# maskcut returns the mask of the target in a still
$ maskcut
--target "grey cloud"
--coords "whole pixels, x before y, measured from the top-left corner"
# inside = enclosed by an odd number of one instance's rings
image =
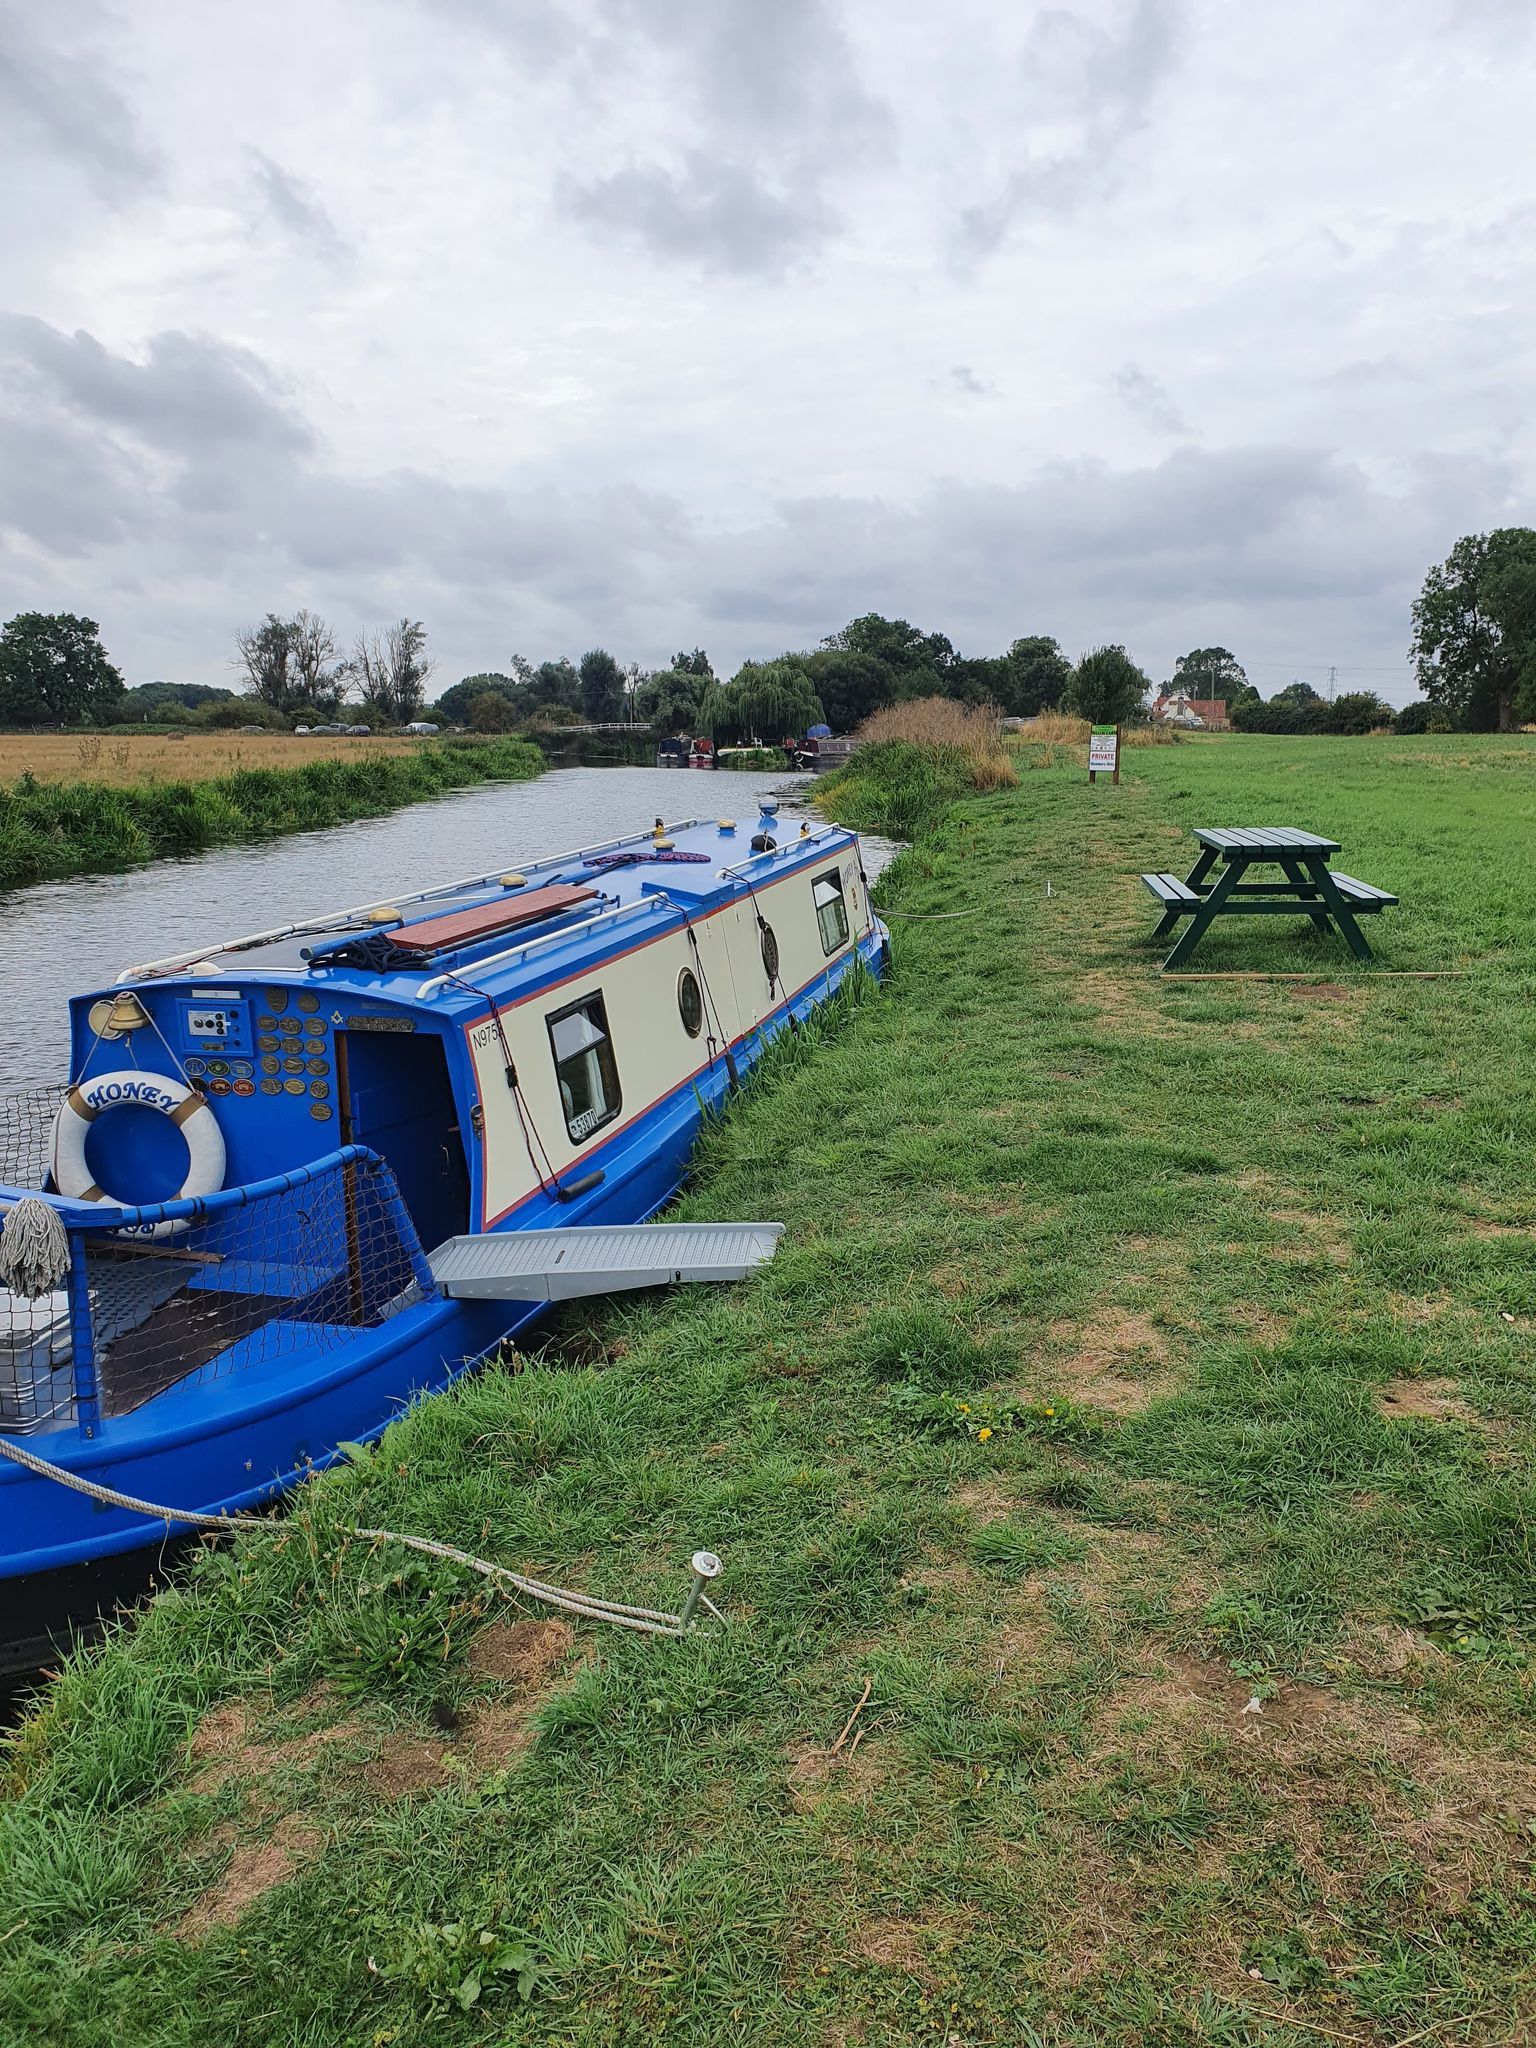
[[[953,386],[967,396],[983,397],[991,395],[995,391],[995,387],[977,375],[971,366],[961,364],[952,366],[950,376]]]
[[[1128,410],[1158,432],[1182,436],[1191,431],[1182,413],[1162,383],[1134,363],[1126,363],[1118,372],[1115,379],[1116,391]]]
[[[564,212],[587,226],[616,233],[665,258],[694,260],[707,270],[775,279],[819,248],[830,230],[830,217],[813,200],[775,194],[742,168],[690,153],[680,175],[639,164],[585,186],[566,187],[560,198]]]
[[[84,330],[70,336],[32,316],[0,315],[0,357],[9,372],[7,381],[59,406],[65,414],[123,431],[164,454],[184,459],[241,445],[271,451],[301,451],[313,446],[314,436],[306,421],[288,405],[264,364],[253,353],[204,337],[171,330],[150,338],[143,363],[111,352]]]
[[[293,239],[310,247],[314,253],[333,265],[340,266],[350,259],[351,250],[313,189],[259,149],[249,150],[253,178],[261,201],[269,217]]]
[[[159,154],[144,140],[132,110],[90,55],[47,47],[31,33],[29,20],[38,18],[32,10],[11,5],[0,14],[0,130],[27,136],[78,166],[103,197],[115,202],[158,180],[163,165]]]
[[[965,209],[960,218],[956,248],[963,256],[983,256],[999,246],[1017,220],[1026,216],[1069,217],[1085,204],[1112,189],[1120,174],[1120,157],[1127,144],[1147,125],[1154,96],[1172,66],[1176,49],[1177,0],[1132,0],[1119,31],[1105,30],[1069,9],[1047,9],[1035,21],[1022,58],[1020,98],[1025,121],[1054,126],[1071,119],[1079,131],[1069,147],[1030,155],[992,199]]]
[[[1179,449],[1157,464],[1129,469],[1086,460],[1045,466],[1011,487],[948,482],[904,504],[858,495],[801,497],[768,507],[751,525],[730,528],[695,516],[678,499],[624,484],[584,491],[553,489],[529,477],[508,488],[469,486],[407,470],[360,478],[337,474],[313,439],[291,439],[260,461],[226,461],[186,471],[183,488],[151,490],[143,461],[61,402],[46,419],[0,423],[0,522],[27,537],[38,566],[29,584],[14,555],[2,601],[17,609],[64,575],[47,565],[89,554],[92,615],[142,619],[146,644],[195,642],[221,645],[231,621],[277,601],[309,602],[349,619],[404,605],[427,616],[449,667],[482,665],[504,640],[576,645],[599,619],[610,637],[641,658],[660,659],[679,619],[717,651],[763,654],[814,641],[856,612],[884,609],[939,625],[969,651],[995,650],[1020,631],[1054,631],[1069,644],[1121,638],[1154,662],[1194,635],[1285,656],[1298,607],[1306,608],[1308,638],[1340,651],[1400,642],[1416,578],[1455,532],[1523,513],[1508,465],[1444,454],[1406,466],[1393,490],[1327,451],[1291,448]]]
[[[552,0],[429,0],[461,25],[473,23],[499,37],[520,61],[542,70],[559,64],[598,97],[628,80],[638,56],[658,58],[676,73],[682,168],[645,159],[561,188],[558,197],[565,216],[602,233],[618,230],[663,260],[693,262],[715,271],[776,278],[823,246],[840,223],[826,191],[836,173],[886,152],[895,129],[890,110],[863,88],[848,40],[826,0],[710,0],[596,0],[595,12],[577,12]]]

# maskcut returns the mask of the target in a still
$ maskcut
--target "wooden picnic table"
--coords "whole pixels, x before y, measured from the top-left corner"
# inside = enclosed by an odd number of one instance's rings
[[[1142,881],[1163,905],[1163,915],[1152,937],[1159,938],[1174,930],[1182,917],[1191,919],[1164,962],[1165,971],[1182,965],[1216,917],[1224,915],[1305,915],[1320,931],[1336,928],[1358,960],[1369,961],[1373,956],[1356,920],[1399,902],[1392,894],[1329,867],[1329,858],[1342,850],[1339,842],[1295,827],[1196,829],[1201,851],[1186,879],[1171,873],[1143,874]],[[1252,878],[1252,870],[1276,868],[1281,874]],[[1209,877],[1219,862],[1223,866],[1213,882]]]

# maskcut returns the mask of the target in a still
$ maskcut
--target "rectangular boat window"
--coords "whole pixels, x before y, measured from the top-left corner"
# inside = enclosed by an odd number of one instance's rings
[[[621,1092],[603,998],[596,991],[548,1018],[548,1027],[566,1123],[572,1142],[580,1143],[620,1114]]]
[[[830,956],[849,939],[849,926],[839,873],[835,869],[813,879],[812,890],[824,954]]]

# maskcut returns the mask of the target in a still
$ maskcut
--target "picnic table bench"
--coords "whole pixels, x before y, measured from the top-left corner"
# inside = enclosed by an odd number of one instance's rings
[[[1164,907],[1153,939],[1171,933],[1184,916],[1191,920],[1164,962],[1165,971],[1182,965],[1216,917],[1224,915],[1299,915],[1309,917],[1318,930],[1337,929],[1357,959],[1368,961],[1373,957],[1356,919],[1398,904],[1397,896],[1329,867],[1329,857],[1341,851],[1339,842],[1296,828],[1198,828],[1194,835],[1202,848],[1187,878],[1168,872],[1142,874],[1142,881]],[[1251,870],[1276,868],[1281,874],[1251,878]],[[1209,877],[1219,861],[1223,866],[1213,882]]]

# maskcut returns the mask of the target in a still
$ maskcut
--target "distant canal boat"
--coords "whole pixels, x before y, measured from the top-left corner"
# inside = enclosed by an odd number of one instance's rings
[[[144,1501],[226,1513],[267,1502],[530,1325],[548,1303],[452,1297],[434,1275],[433,1252],[467,1234],[643,1222],[678,1190],[698,1128],[776,1033],[826,1001],[858,964],[882,972],[888,937],[871,906],[856,836],[834,825],[784,835],[768,799],[753,831],[700,820],[215,945],[135,969],[72,1001],[68,1085],[10,1098],[0,1119],[0,1247],[24,1196],[60,1254],[53,1279],[0,1289],[0,1434],[78,1476]],[[0,1640],[19,1658],[29,1624],[100,1580],[103,1565],[163,1540],[164,1521],[97,1501],[0,1459]]]

